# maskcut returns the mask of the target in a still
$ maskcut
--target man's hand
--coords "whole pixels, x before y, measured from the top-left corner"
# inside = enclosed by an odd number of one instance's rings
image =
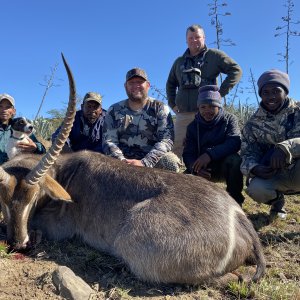
[[[28,143],[21,142],[17,144],[17,147],[21,149],[22,151],[27,152],[35,152],[37,148],[36,144],[29,138],[27,138],[28,142]]]
[[[201,169],[200,172],[199,171],[196,175],[204,178],[208,180],[212,179],[211,178],[211,169]]]
[[[206,153],[205,153],[201,155],[200,155],[193,165],[193,169],[194,173],[199,174],[202,169],[206,169],[208,165],[211,161],[211,160],[210,156]]]
[[[124,161],[128,164],[141,167],[145,167],[144,166],[141,161],[142,160],[132,159],[125,159]]]
[[[270,163],[270,167],[274,169],[283,169],[285,167],[286,163],[286,155],[284,151],[279,148],[275,148],[275,149],[272,155],[271,154]]]
[[[257,165],[250,171],[256,176],[265,179],[269,179],[275,175],[276,173],[276,169],[271,168],[273,167],[261,165]]]

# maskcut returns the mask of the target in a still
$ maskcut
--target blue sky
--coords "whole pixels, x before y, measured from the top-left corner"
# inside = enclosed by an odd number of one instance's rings
[[[167,77],[173,61],[186,50],[185,33],[187,27],[195,23],[202,24],[206,33],[206,42],[209,47],[215,47],[215,29],[211,24],[208,5],[212,0],[160,0],[144,1],[132,0],[122,1],[80,0],[66,1],[62,0],[40,1],[1,0],[1,18],[0,35],[2,40],[0,62],[0,93],[8,93],[15,97],[18,115],[34,118],[45,90],[45,76],[51,75],[51,68],[58,64],[53,87],[48,92],[40,114],[46,117],[49,110],[62,108],[68,99],[68,82],[59,53],[63,52],[71,67],[76,81],[77,92],[82,98],[87,91],[96,91],[103,95],[103,107],[108,108],[111,104],[126,98],[124,87],[125,75],[128,70],[137,66],[146,69],[152,85],[164,90]],[[254,95],[246,91],[252,86],[248,83],[251,68],[256,79],[263,72],[271,68],[285,69],[285,64],[278,61],[279,57],[277,53],[284,51],[284,36],[274,38],[276,26],[284,25],[281,19],[286,13],[285,0],[226,0],[228,5],[219,12],[229,11],[232,15],[220,18],[224,28],[223,39],[229,38],[237,44],[233,47],[223,46],[223,50],[240,64],[244,72],[241,85],[245,93],[239,95],[243,102],[256,103]],[[300,66],[300,37],[292,37],[290,54],[293,61],[289,70],[291,85],[290,95],[300,100],[299,74]],[[293,15],[294,20],[300,20],[300,4],[294,0],[295,5]],[[300,24],[292,27],[300,32]]]

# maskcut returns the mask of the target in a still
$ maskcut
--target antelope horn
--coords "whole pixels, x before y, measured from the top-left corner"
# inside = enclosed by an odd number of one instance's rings
[[[76,112],[76,91],[74,79],[71,71],[68,64],[64,58],[63,54],[61,54],[66,71],[68,76],[70,93],[69,95],[69,99],[67,111],[60,131],[57,137],[52,145],[45,155],[42,158],[35,168],[34,167],[26,177],[26,182],[32,185],[37,184],[40,180],[46,173],[48,170],[54,163],[58,157],[68,137],[72,127]]]
[[[10,176],[6,171],[5,173],[5,171],[1,166],[0,169],[0,182],[1,182],[5,181],[4,182],[9,180]]]

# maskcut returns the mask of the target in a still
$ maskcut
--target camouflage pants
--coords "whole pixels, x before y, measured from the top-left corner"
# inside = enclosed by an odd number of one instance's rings
[[[181,160],[172,152],[167,152],[157,163],[154,167],[155,168],[163,169],[179,173],[182,166]]]
[[[255,201],[259,203],[267,203],[272,200],[277,198],[278,192],[285,194],[296,193],[300,192],[300,159],[298,159],[295,164],[286,169],[278,171],[274,177],[270,179],[264,179],[256,177],[250,180],[249,185],[246,190],[247,194]]]

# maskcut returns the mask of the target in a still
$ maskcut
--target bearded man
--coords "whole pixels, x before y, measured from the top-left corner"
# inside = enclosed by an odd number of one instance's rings
[[[128,98],[112,105],[108,110],[104,124],[103,135],[103,149],[104,153],[132,165],[142,167],[152,167],[162,168],[178,172],[180,167],[180,160],[171,152],[174,141],[174,127],[171,114],[168,106],[159,101],[148,96],[150,85],[147,74],[143,69],[137,68],[133,68],[126,73],[126,80],[124,85]]]

